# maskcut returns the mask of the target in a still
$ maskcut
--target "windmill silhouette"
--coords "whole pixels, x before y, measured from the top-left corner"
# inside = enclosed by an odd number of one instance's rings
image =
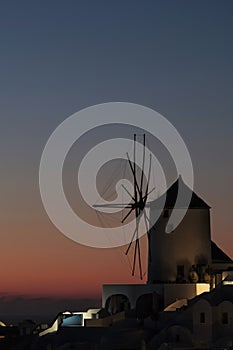
[[[149,160],[149,164],[147,180],[146,186],[144,185],[145,177],[144,171],[145,167],[145,160],[146,138],[145,134],[143,134],[143,144],[142,161],[142,165],[139,172],[137,171],[136,166],[136,154],[137,150],[136,148],[137,136],[138,135],[134,134],[133,161],[130,159],[128,151],[126,154],[128,162],[133,178],[133,194],[130,193],[126,187],[122,184],[123,188],[130,197],[132,202],[124,204],[123,203],[115,204],[107,204],[103,205],[99,204],[96,204],[92,207],[99,208],[104,208],[102,207],[111,208],[117,208],[128,209],[128,213],[125,215],[121,221],[123,223],[129,218],[132,213],[135,217],[135,229],[133,233],[132,238],[129,244],[125,253],[127,256],[134,242],[134,248],[132,270],[132,276],[135,276],[136,262],[138,261],[139,274],[141,281],[143,278],[140,243],[139,234],[139,228],[140,220],[144,220],[147,235],[148,243],[148,254],[149,262],[151,262],[150,232],[149,228],[150,226],[150,220],[145,210],[146,205],[149,203],[148,198],[149,194],[155,190],[154,186],[150,191],[149,188],[151,173],[151,163],[152,157],[150,153]]]

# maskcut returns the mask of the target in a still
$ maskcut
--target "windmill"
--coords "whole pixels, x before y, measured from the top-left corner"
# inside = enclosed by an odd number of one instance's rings
[[[140,220],[144,220],[147,235],[148,243],[148,254],[149,262],[151,262],[150,234],[149,225],[150,227],[150,221],[147,214],[145,210],[146,204],[148,204],[148,198],[149,194],[155,190],[154,186],[150,191],[149,188],[151,173],[151,163],[152,157],[150,153],[149,160],[149,165],[147,177],[147,182],[144,187],[144,181],[145,158],[146,138],[144,133],[143,136],[143,144],[142,163],[139,174],[136,168],[136,156],[137,148],[136,150],[137,135],[134,133],[133,160],[130,159],[128,151],[126,154],[128,162],[133,178],[133,194],[130,193],[126,187],[122,183],[122,187],[129,196],[131,200],[130,203],[122,204],[124,203],[114,204],[115,205],[107,204],[103,205],[99,204],[95,204],[93,207],[97,208],[101,208],[105,207],[110,208],[117,208],[128,209],[128,213],[125,215],[121,221],[123,224],[133,213],[135,217],[135,228],[130,242],[125,253],[127,256],[130,250],[134,246],[133,258],[132,271],[132,276],[135,276],[136,263],[138,260],[138,264],[140,279],[142,280],[143,276],[141,256],[141,252],[139,236],[139,228]]]

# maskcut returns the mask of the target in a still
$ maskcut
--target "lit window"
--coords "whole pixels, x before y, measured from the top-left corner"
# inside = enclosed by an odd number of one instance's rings
[[[205,314],[206,313],[202,312],[200,314],[200,323],[205,323]]]
[[[222,324],[228,324],[229,322],[228,317],[228,313],[227,312],[223,312],[222,315]]]

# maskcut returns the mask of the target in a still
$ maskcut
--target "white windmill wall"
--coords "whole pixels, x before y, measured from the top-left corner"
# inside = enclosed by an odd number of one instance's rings
[[[185,278],[188,282],[188,276],[191,266],[200,263],[211,264],[211,249],[210,226],[210,214],[208,208],[202,208],[198,209],[189,209],[180,225],[170,234],[165,233],[165,229],[168,219],[162,214],[151,232],[151,251],[152,261],[148,263],[148,283],[176,281],[177,273],[177,265],[184,265]],[[151,222],[155,214],[156,209],[152,207],[150,211]],[[169,216],[171,212],[169,209]]]

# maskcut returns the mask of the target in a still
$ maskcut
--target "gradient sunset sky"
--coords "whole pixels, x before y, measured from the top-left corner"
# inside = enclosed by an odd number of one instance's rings
[[[1,124],[1,196],[0,295],[7,295],[77,297],[100,297],[102,283],[132,283],[140,280],[131,278],[129,266],[120,248],[108,250],[89,248],[73,242],[60,233],[49,220],[41,202],[38,180],[38,173],[40,158],[47,139],[56,127],[66,118],[82,108],[103,102],[118,101],[132,102],[153,108],[170,120],[180,133],[187,145],[194,165],[195,190],[212,208],[212,237],[233,259],[233,184],[233,0],[159,0],[147,1],[127,0],[111,1],[48,0],[32,1],[2,0],[0,10],[0,27],[1,49],[0,62],[1,96],[0,110]]]

